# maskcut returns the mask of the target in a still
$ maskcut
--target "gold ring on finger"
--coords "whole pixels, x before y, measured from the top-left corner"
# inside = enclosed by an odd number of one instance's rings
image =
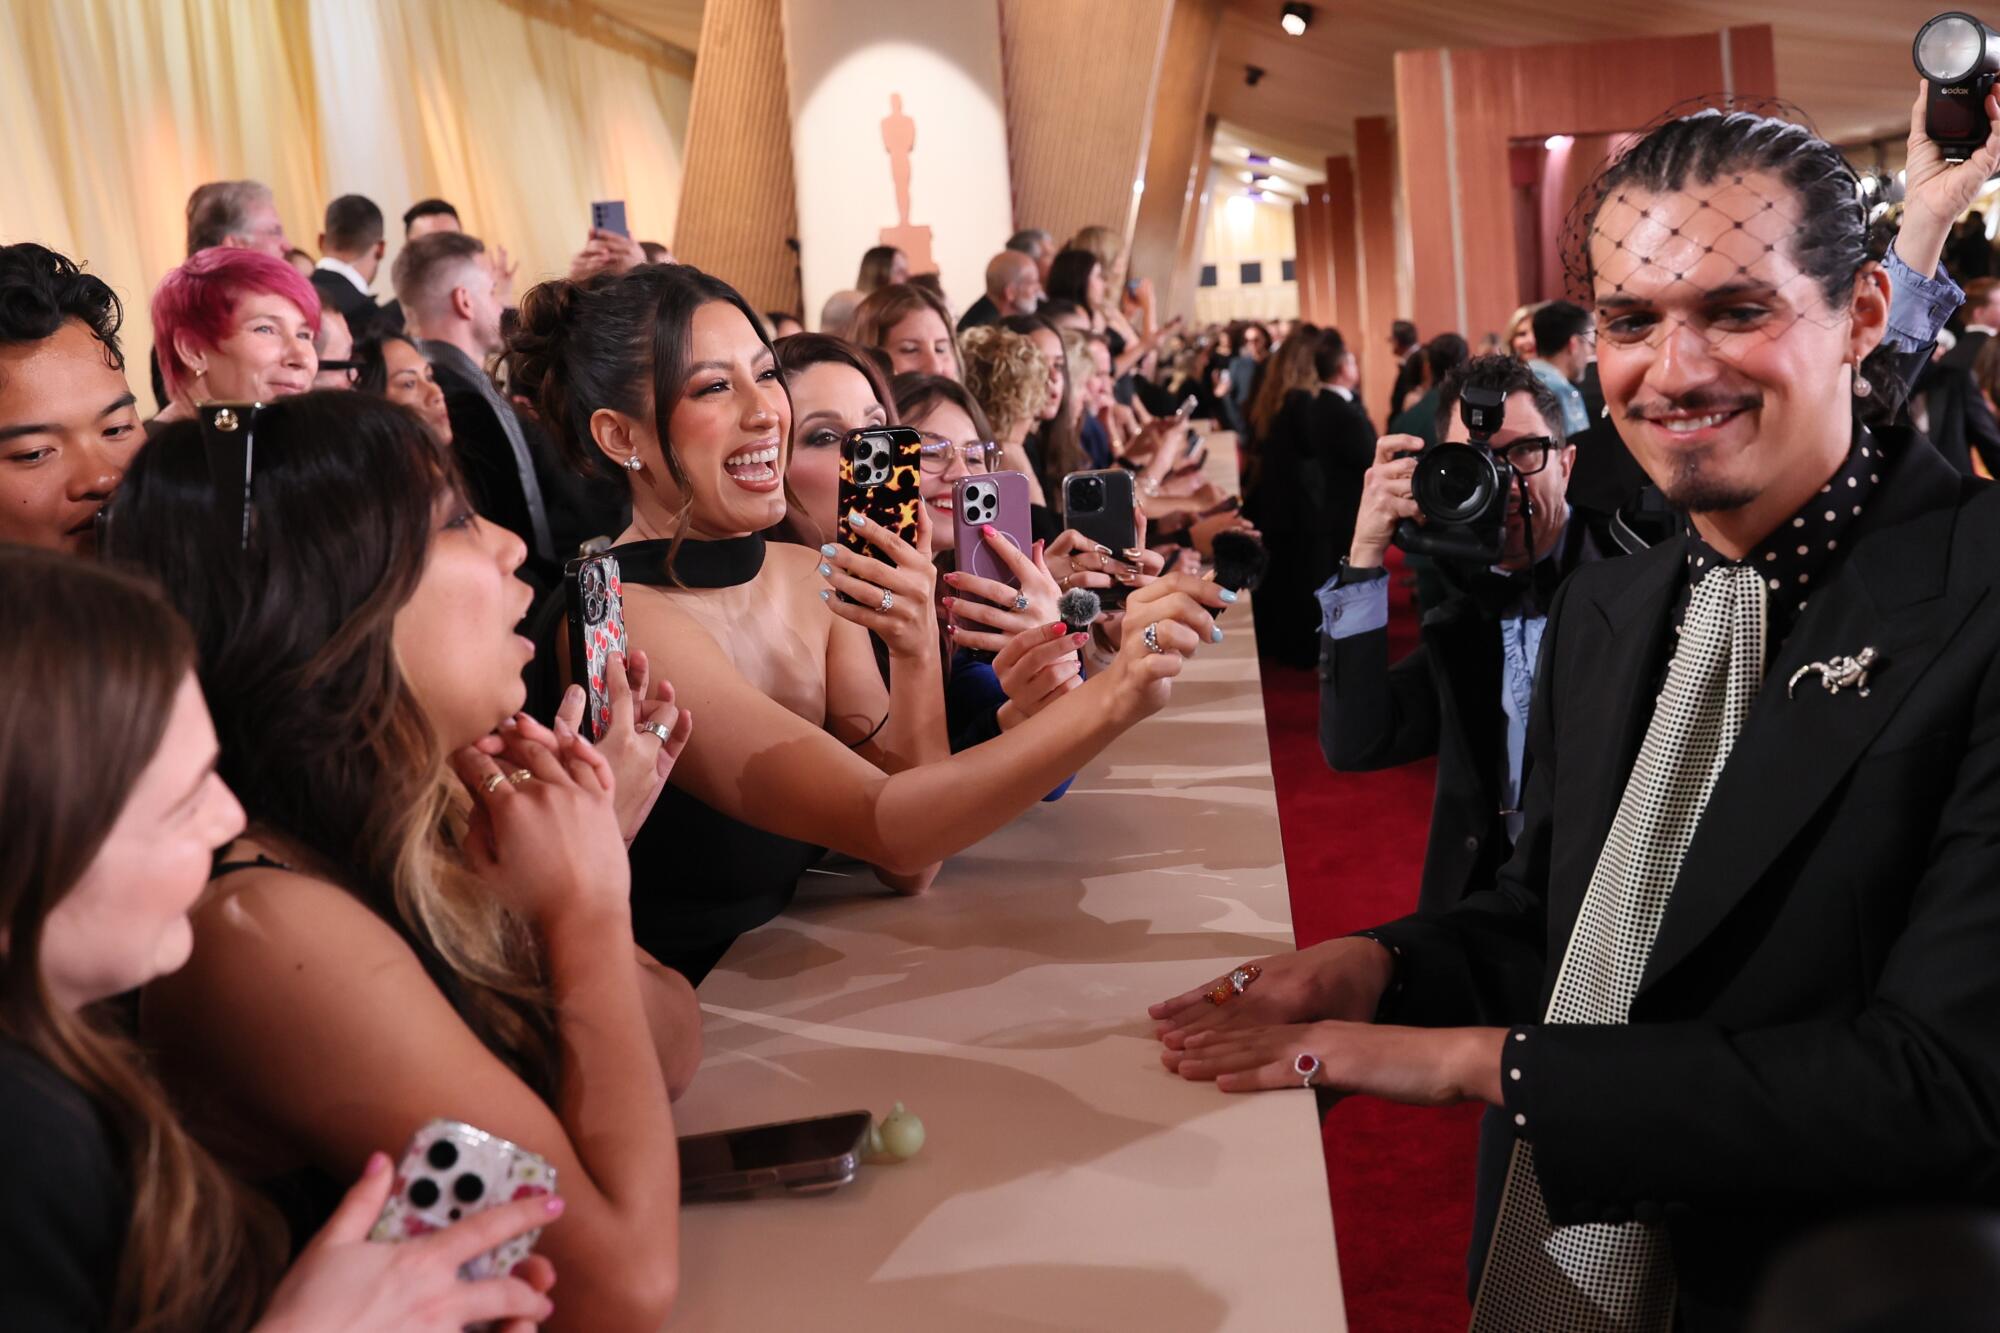
[[[481,781],[480,785],[484,793],[488,795],[492,794],[507,781],[506,775],[496,772],[489,775]]]
[[[529,769],[521,768],[507,773],[504,780],[512,785],[517,786],[532,780],[535,776]]]

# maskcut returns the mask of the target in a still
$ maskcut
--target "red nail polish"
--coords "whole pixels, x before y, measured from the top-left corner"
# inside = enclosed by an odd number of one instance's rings
[[[949,596],[947,596],[941,599],[941,607],[948,609],[953,605],[956,599]]]
[[[1047,632],[1050,638],[1060,637],[1065,631],[1066,627],[1062,622],[1057,622],[1050,624],[1047,628]]]
[[[1090,635],[1086,632],[1079,631],[1074,633],[1070,636],[1072,642],[1080,646],[1088,642]]]

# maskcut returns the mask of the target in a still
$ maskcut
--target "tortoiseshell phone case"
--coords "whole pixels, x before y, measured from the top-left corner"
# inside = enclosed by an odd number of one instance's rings
[[[921,436],[908,427],[877,427],[850,432],[843,442],[840,455],[839,542],[849,550],[876,560],[883,557],[848,521],[848,513],[858,511],[871,523],[884,526],[913,546],[917,544],[921,493]]]
[[[399,1164],[392,1192],[368,1238],[373,1241],[402,1241],[439,1231],[474,1213],[521,1198],[556,1193],[556,1171],[539,1155],[462,1122],[440,1119],[425,1124],[413,1136]],[[518,1235],[461,1266],[460,1277],[475,1281],[508,1273],[533,1250],[540,1228]]]

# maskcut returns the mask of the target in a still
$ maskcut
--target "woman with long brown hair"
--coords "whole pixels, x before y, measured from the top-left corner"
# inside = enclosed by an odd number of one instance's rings
[[[537,1152],[555,1167],[570,1212],[541,1245],[564,1274],[563,1327],[655,1330],[676,1292],[678,1174],[669,1091],[693,1076],[699,1017],[686,984],[634,955],[620,817],[607,755],[572,733],[556,736],[520,714],[530,644],[514,632],[532,592],[516,575],[526,550],[510,531],[477,518],[446,454],[409,410],[363,394],[314,392],[232,420],[230,432],[191,422],[162,433],[137,458],[110,510],[108,552],[154,571],[195,629],[200,677],[221,740],[220,772],[242,796],[251,822],[193,916],[198,947],[189,968],[146,989],[141,1018],[200,1135],[301,1218],[324,1211],[328,1180],[352,1171],[375,1143],[400,1143],[431,1117],[458,1118]],[[614,717],[606,748],[636,736],[628,698]]]
[[[640,942],[698,978],[716,963],[735,937],[782,912],[804,871],[829,847],[901,876],[916,875],[995,830],[1167,699],[1183,658],[1216,634],[1209,612],[1234,596],[1195,579],[1161,580],[1128,602],[1128,648],[1110,668],[1004,735],[955,756],[947,749],[929,532],[934,516],[920,505],[917,542],[842,516],[876,554],[864,556],[831,541],[815,551],[766,542],[763,534],[785,515],[793,407],[774,352],[740,294],[690,266],[648,266],[614,278],[544,284],[526,296],[508,358],[512,385],[537,400],[543,421],[576,467],[607,456],[624,469],[633,491],[633,524],[620,538],[628,632],[662,667],[698,714],[730,721],[702,731],[672,771],[669,791],[631,846]],[[869,633],[888,646],[886,686]],[[643,561],[652,571],[642,584],[632,574]]]
[[[962,361],[949,310],[940,297],[926,288],[910,283],[897,283],[872,290],[856,309],[849,338],[860,347],[880,349],[888,357],[890,374],[916,373],[941,375],[954,379],[963,379]]]
[[[364,1240],[390,1190],[387,1158],[371,1152],[361,1178],[282,1283],[283,1233],[269,1209],[244,1193],[179,1125],[164,1093],[100,1003],[183,965],[193,944],[187,914],[206,882],[211,854],[243,829],[243,811],[215,771],[216,739],[194,675],[189,629],[152,587],[92,563],[28,549],[0,549],[0,596],[10,628],[0,647],[0,809],[0,1104],[11,1152],[0,1182],[0,1326],[12,1331],[108,1329],[179,1333],[375,1330],[444,1330],[501,1318],[517,1329],[546,1316],[552,1269],[540,1258],[520,1277],[460,1283],[459,1265],[515,1233],[553,1221],[547,1200],[526,1200],[397,1248]]]

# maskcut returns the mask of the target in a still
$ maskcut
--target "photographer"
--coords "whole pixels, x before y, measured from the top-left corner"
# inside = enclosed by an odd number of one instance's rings
[[[1317,592],[1323,611],[1320,740],[1328,764],[1341,771],[1368,771],[1438,755],[1439,772],[1419,903],[1422,910],[1444,910],[1490,878],[1507,857],[1519,829],[1528,704],[1547,607],[1556,587],[1577,565],[1617,549],[1574,517],[1565,493],[1577,450],[1567,442],[1562,405],[1530,368],[1508,356],[1478,357],[1446,375],[1437,391],[1442,440],[1462,444],[1471,438],[1459,399],[1467,387],[1504,394],[1504,419],[1488,446],[1520,479],[1507,505],[1502,556],[1492,568],[1442,558],[1436,562],[1446,599],[1424,621],[1420,646],[1392,667],[1387,660],[1388,578],[1382,559],[1400,519],[1426,523],[1411,489],[1422,441],[1409,435],[1383,437],[1368,471],[1349,552],[1335,577]]]

